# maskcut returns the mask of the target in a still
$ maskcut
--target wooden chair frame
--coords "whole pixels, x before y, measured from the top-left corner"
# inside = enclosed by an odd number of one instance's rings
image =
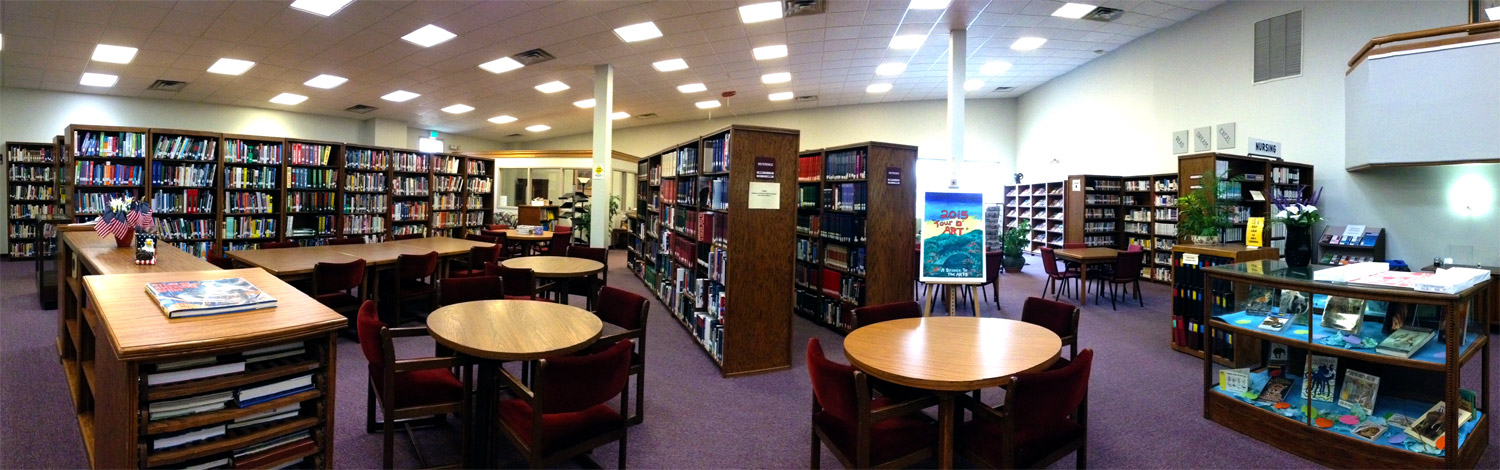
[[[391,269],[394,287],[394,291],[390,293],[394,306],[394,317],[391,324],[399,327],[402,323],[403,304],[409,299],[402,298],[401,294],[404,281],[400,275],[400,256],[397,262]],[[442,268],[442,260],[440,256],[432,271],[418,279],[426,277],[432,287],[432,293],[414,297],[413,299],[424,297],[435,305],[438,293],[436,285],[438,273]],[[424,255],[400,255],[404,256],[426,256]]]
[[[600,345],[589,349],[596,350],[604,346],[609,346],[622,340],[633,340],[635,344],[630,369],[630,374],[635,376],[636,388],[636,399],[634,405],[634,415],[628,415],[626,421],[628,425],[634,426],[643,422],[644,400],[644,372],[647,336],[646,332],[649,313],[650,299],[643,299],[639,309],[639,322],[640,328],[628,330],[614,334],[600,337],[595,344]],[[622,401],[622,414],[626,414],[627,409]]]
[[[975,398],[959,394],[956,398],[959,405],[970,411],[975,419],[981,419],[1000,423],[1004,438],[1001,443],[1003,460],[999,462],[991,462],[962,444],[957,446],[958,452],[978,464],[993,468],[1017,468],[1015,443],[1016,429],[1013,415],[1004,410],[1016,410],[1015,394],[1007,393],[1005,402],[1000,408],[990,408]],[[1030,468],[1045,468],[1069,454],[1076,451],[1076,466],[1080,469],[1086,468],[1087,431],[1077,440],[1066,444],[1035,462]],[[1077,423],[1086,429],[1086,418],[1088,395],[1086,391],[1078,408],[1071,417]],[[1013,376],[1007,388],[1020,380]]]
[[[498,371],[502,386],[507,387],[513,395],[527,403],[533,410],[530,435],[536,440],[532,443],[525,442],[517,432],[502,421],[497,424],[501,431],[526,459],[532,468],[542,468],[553,467],[562,462],[580,456],[595,469],[599,466],[585,453],[608,442],[619,441],[617,468],[626,469],[629,420],[623,420],[620,428],[578,443],[548,455],[542,454],[547,444],[542,441],[543,429],[542,410],[541,402],[546,392],[543,386],[548,368],[548,360],[542,359],[533,367],[534,373],[532,387],[525,386],[522,381],[503,368]],[[629,388],[628,383],[622,387],[620,409],[625,411],[629,398]]]
[[[893,405],[871,409],[872,399],[869,378],[864,372],[855,370],[854,374],[858,415],[856,430],[854,455],[847,455],[830,439],[827,433],[814,422],[812,428],[810,469],[821,469],[821,454],[822,442],[829,442],[828,448],[845,468],[871,468],[884,469],[908,467],[934,455],[936,450],[936,444],[928,446],[910,454],[886,462],[876,463],[870,462],[870,449],[871,429],[874,423],[892,418],[915,413],[938,404],[936,396],[929,396]],[[815,395],[812,400],[812,410],[814,414],[822,410]]]
[[[431,369],[460,369],[462,383],[470,383],[470,368],[458,357],[433,357],[399,360],[395,359],[394,338],[428,336],[427,327],[392,328],[383,326],[381,330],[383,369],[380,385],[387,393],[377,393],[376,377],[370,377],[367,386],[366,433],[373,433],[379,430],[383,435],[382,468],[393,468],[395,424],[402,424],[411,443],[415,454],[423,467],[427,467],[426,459],[421,452],[411,426],[413,422],[429,419],[434,423],[440,421],[445,414],[454,413],[466,424],[469,420],[467,414],[469,394],[465,393],[463,401],[404,408],[396,408],[395,403],[396,377],[397,373]],[[384,419],[377,421],[375,415],[377,401]]]

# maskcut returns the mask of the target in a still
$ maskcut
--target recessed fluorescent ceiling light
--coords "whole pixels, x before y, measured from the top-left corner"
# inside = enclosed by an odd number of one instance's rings
[[[694,93],[699,92],[706,91],[706,86],[702,83],[695,83],[691,84],[681,85],[676,88],[681,92],[684,93]]]
[[[268,100],[273,103],[287,105],[295,105],[307,100],[306,96],[290,93],[282,93]]]
[[[1051,16],[1073,19],[1080,19],[1098,7],[1098,6],[1078,3],[1066,3],[1051,14]]]
[[[305,82],[304,85],[324,89],[330,89],[347,82],[347,79],[342,77],[326,74],[322,74]]]
[[[975,79],[971,79],[964,82],[963,86],[966,91],[974,91],[979,89],[983,87],[985,83],[981,80]]]
[[[382,99],[395,102],[404,102],[420,96],[420,94],[410,92],[402,90],[397,90],[381,97]]]
[[[990,76],[1002,74],[1007,71],[1012,67],[1011,63],[1003,61],[995,61],[983,65],[980,69],[981,74]]]
[[[1497,7],[1492,7],[1485,10],[1488,18],[1492,21],[1500,21],[1500,6],[1495,6]]]
[[[889,76],[898,75],[904,71],[906,67],[905,63],[893,62],[879,65],[876,70],[876,75]]]
[[[627,43],[641,41],[661,37],[662,33],[656,25],[652,22],[647,22],[625,26],[614,29],[614,33],[622,40]]]
[[[457,36],[456,35],[440,27],[430,24],[409,33],[401,38],[404,40],[425,47],[430,47],[447,41]]]
[[[586,109],[593,108],[596,104],[596,99],[587,99],[574,102],[573,105],[577,107]]]
[[[111,87],[118,81],[118,76],[109,74],[89,73],[84,73],[81,78],[80,84],[85,86],[100,87]]]
[[[627,118],[631,116],[628,112],[619,111],[611,114],[610,116],[611,120],[617,120]]]
[[[536,89],[544,93],[554,93],[569,89],[570,87],[566,84],[560,81],[552,81],[533,87]]]
[[[889,46],[892,49],[903,50],[916,49],[923,45],[927,37],[924,35],[903,35],[893,37]]]
[[[128,64],[133,58],[139,49],[132,47],[98,44],[92,55],[92,60],[95,61],[122,64]]]
[[[230,75],[238,75],[242,74],[254,66],[255,62],[226,58],[221,58],[206,71],[212,73]]]
[[[792,99],[794,97],[792,92],[779,92],[767,95],[770,101],[783,101]]]
[[[512,116],[506,115],[502,115],[494,117],[488,119],[488,121],[493,123],[500,124],[504,124],[514,122],[518,120],[517,118]]]
[[[783,14],[782,3],[778,1],[747,5],[739,7],[739,14],[743,23],[747,24],[772,20],[782,18]]]
[[[494,73],[501,73],[517,69],[524,67],[524,65],[509,57],[505,57],[481,64],[478,66],[487,71]]]
[[[909,5],[909,9],[918,10],[930,10],[945,9],[951,1],[949,0],[912,0]]]
[[[769,84],[784,83],[791,80],[791,76],[789,72],[781,72],[779,73],[766,74],[762,76],[762,83]]]
[[[1042,46],[1047,40],[1046,38],[1032,37],[1025,37],[1017,39],[1010,47],[1014,50],[1023,51],[1027,51],[1034,50]]]
[[[527,127],[525,129],[532,132],[541,132],[546,131],[551,129],[550,126],[540,124]]]
[[[657,70],[663,72],[667,72],[685,69],[689,67],[684,60],[680,58],[673,59],[655,62],[651,65]]]
[[[340,10],[354,0],[296,0],[290,6],[293,8],[325,17],[330,16]]]
[[[892,85],[888,83],[876,83],[870,85],[866,88],[867,93],[883,93],[892,89]]]
[[[460,114],[468,112],[473,110],[476,108],[463,104],[455,104],[447,107],[441,108],[442,111],[452,114]]]
[[[709,100],[711,101],[706,101],[695,103],[695,106],[700,109],[708,109],[720,107],[721,103],[717,100]]]
[[[756,60],[765,60],[786,57],[788,53],[787,45],[774,45],[755,48],[752,51]]]

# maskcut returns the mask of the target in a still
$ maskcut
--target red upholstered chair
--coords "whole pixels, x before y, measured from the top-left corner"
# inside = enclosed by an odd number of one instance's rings
[[[621,397],[620,409],[625,409],[629,397],[628,378],[630,372],[633,343],[625,339],[602,351],[589,355],[554,357],[539,361],[529,388],[507,370],[501,369],[501,380],[517,398],[501,401],[498,405],[497,420],[502,432],[534,468],[552,467],[606,443],[619,441],[618,468],[626,468],[627,420],[605,403],[617,395]]]
[[[1042,263],[1045,271],[1048,276],[1048,280],[1043,289],[1044,297],[1050,288],[1054,294],[1054,300],[1064,292],[1068,290],[1069,285],[1068,281],[1071,279],[1077,280],[1081,276],[1080,272],[1071,270],[1059,271],[1056,258],[1053,249],[1049,247],[1042,247],[1041,250]],[[1054,284],[1055,282],[1061,286]]]
[[[643,420],[644,374],[647,320],[650,304],[646,298],[628,291],[612,287],[604,286],[598,294],[598,309],[594,313],[604,322],[624,330],[603,336],[597,340],[592,350],[600,350],[619,341],[633,341],[635,346],[630,369],[630,374],[635,376],[635,393],[634,414],[627,419],[631,425],[640,424]]]
[[[436,292],[432,281],[435,276],[438,257],[438,253],[434,251],[423,255],[402,254],[398,256],[393,278],[394,289],[386,293],[393,298],[395,314],[393,324],[398,325],[402,324],[403,305],[408,301],[416,299],[424,299],[435,300]]]
[[[485,263],[485,276],[497,276],[502,279],[504,287],[504,298],[514,300],[546,300],[538,297],[536,279],[534,271],[528,268],[508,268],[498,263]]]
[[[608,250],[604,248],[596,248],[574,245],[568,247],[566,253],[568,257],[588,259],[604,264],[606,268],[596,275],[585,278],[574,278],[568,280],[567,295],[581,295],[585,297],[587,310],[593,310],[595,305],[594,295],[598,294],[600,288],[607,285],[608,273]]]
[[[556,233],[560,233],[571,234],[573,230],[573,226],[563,226],[559,225],[559,226],[554,227],[553,231]]]
[[[918,318],[923,316],[921,304],[913,301],[905,301],[880,305],[861,307],[852,310],[853,316],[852,328],[857,328],[885,321],[906,318]]]
[[[465,240],[482,242],[487,243],[496,243],[497,241],[495,237],[486,235],[478,234],[471,234],[465,234]]]
[[[328,245],[336,246],[337,245],[344,245],[365,244],[366,242],[364,238],[360,237],[342,237],[340,238],[336,238],[329,240]]]
[[[469,257],[466,264],[462,270],[455,270],[451,268],[448,274],[448,278],[476,277],[485,275],[484,264],[499,261],[503,247],[499,245],[490,245],[488,246],[479,246],[471,247]]]
[[[1060,337],[1062,344],[1070,347],[1070,358],[1078,356],[1078,333],[1080,317],[1080,309],[1074,305],[1036,297],[1028,297],[1024,302],[1021,315],[1021,321],[1045,327]]]
[[[500,277],[479,275],[481,276],[442,279],[437,281],[437,305],[441,307],[465,302],[485,300],[499,300],[503,298],[503,285]]]
[[[1077,468],[1086,468],[1086,416],[1088,384],[1093,354],[1092,349],[1084,349],[1064,368],[1034,373],[1020,374],[1012,377],[1002,407],[991,408],[966,396],[956,397],[962,405],[972,411],[975,418],[958,426],[956,441],[957,450],[976,464],[996,468],[1043,468],[1076,451]]]
[[[1107,276],[1099,278],[1100,289],[1096,289],[1096,303],[1105,283],[1109,284],[1111,291],[1111,300],[1112,310],[1116,309],[1116,300],[1118,296],[1120,287],[1125,284],[1132,284],[1134,291],[1134,298],[1138,299],[1140,306],[1144,306],[1143,299],[1140,293],[1139,281],[1141,273],[1141,267],[1145,253],[1141,251],[1127,251],[1119,253],[1112,272]]]
[[[297,241],[281,241],[279,242],[264,242],[260,244],[260,249],[270,249],[293,248],[302,246]]]
[[[332,310],[350,317],[352,325],[354,315],[361,307],[362,299],[350,292],[362,285],[366,270],[366,260],[361,259],[346,263],[319,262],[315,264],[312,279],[312,293],[315,299]]]
[[[1066,249],[1077,249],[1088,248],[1087,243],[1077,242],[1071,243],[1064,243],[1063,248]],[[1078,271],[1079,267],[1078,263],[1070,261],[1063,261],[1066,270],[1071,271]]]
[[[976,288],[987,298],[989,293],[983,287],[989,286],[995,298],[993,300],[999,308],[999,299],[998,278],[1002,268],[1003,251],[987,251],[985,254],[986,262],[986,278],[985,282]]]
[[[510,229],[510,226],[506,224],[492,224],[487,226],[487,230],[501,231]]]
[[[418,233],[400,234],[394,236],[394,240],[399,241],[403,240],[418,239],[425,238],[425,233],[417,232]]]
[[[571,232],[554,231],[551,239],[546,246],[537,247],[541,254],[553,256],[565,256],[571,235]]]
[[[848,365],[827,360],[818,338],[810,338],[807,350],[807,358],[813,391],[811,468],[819,469],[822,443],[827,443],[829,449],[846,468],[900,468],[910,466],[934,454],[938,427],[920,411],[937,403],[936,398],[930,395],[917,400],[898,402],[888,397],[872,398],[866,374]]]
[[[455,357],[434,357],[396,360],[394,339],[402,337],[428,336],[425,327],[387,328],[379,319],[375,301],[365,301],[358,311],[357,324],[360,347],[368,363],[369,379],[367,390],[366,431],[372,433],[379,429],[383,435],[383,468],[393,468],[394,425],[402,424],[416,449],[416,438],[411,432],[410,422],[426,418],[441,420],[444,414],[453,413],[464,419],[465,401],[464,382],[450,370],[457,367],[467,375],[467,368]],[[419,449],[416,453],[424,468],[428,466]],[[377,422],[375,415],[377,402],[383,418]]]
[[[232,260],[228,257],[219,255],[220,251],[220,246],[216,245],[212,245],[209,250],[205,252],[205,260],[210,263],[221,269],[235,269]]]

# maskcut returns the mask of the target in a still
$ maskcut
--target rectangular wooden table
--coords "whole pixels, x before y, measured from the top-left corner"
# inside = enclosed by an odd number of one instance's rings
[[[1109,248],[1094,247],[1088,248],[1055,249],[1053,253],[1059,259],[1079,263],[1081,271],[1080,275],[1079,306],[1085,305],[1086,300],[1089,265],[1111,263],[1117,259],[1120,250]]]
[[[472,247],[489,245],[484,242],[442,237],[427,238],[367,244],[337,245],[259,250],[240,250],[225,252],[237,265],[259,267],[284,280],[290,281],[310,278],[316,264],[320,262],[345,263],[363,259],[367,262],[366,288],[361,288],[361,295],[366,298],[378,289],[377,276],[378,271],[393,265],[401,254],[418,255],[436,251],[440,259],[437,275],[441,277],[447,273],[447,263],[452,257],[467,255]]]

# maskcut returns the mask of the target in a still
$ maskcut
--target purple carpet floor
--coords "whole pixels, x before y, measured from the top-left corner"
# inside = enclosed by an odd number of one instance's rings
[[[1107,297],[1102,305],[1088,304],[1083,310],[1079,347],[1097,350],[1090,387],[1088,466],[1101,468],[1316,468],[1315,464],[1201,418],[1201,360],[1168,349],[1169,287],[1143,282],[1145,308],[1130,300],[1111,311]],[[648,334],[645,423],[629,430],[629,466],[641,468],[807,468],[809,461],[811,391],[803,354],[809,337],[819,337],[832,358],[843,360],[840,336],[794,316],[791,370],[732,379],[721,378],[714,364],[654,297]],[[55,350],[56,311],[38,309],[30,262],[0,262],[0,373],[0,468],[83,468],[89,465]],[[364,431],[366,367],[357,343],[342,339],[338,355],[334,467],[369,468],[380,467],[381,437]],[[1040,293],[1044,279],[1034,257],[1024,273],[1002,277],[1000,307],[986,301],[981,315],[1016,319],[1025,298]],[[448,425],[415,431],[428,465],[458,462],[458,422],[450,418]],[[611,258],[610,284],[651,297],[643,285],[624,268],[624,252],[614,251]],[[410,440],[398,435],[395,448],[397,468],[418,467]],[[405,356],[432,352],[432,341],[418,337],[398,347]],[[608,445],[592,452],[596,462],[613,468],[617,446]],[[1500,468],[1500,455],[1493,438],[1479,468]],[[504,465],[525,466],[508,443],[500,443]],[[1479,362],[1465,369],[1465,385],[1478,390]],[[821,462],[832,469],[840,465],[825,449]],[[1072,468],[1075,459],[1069,455],[1052,468]]]

